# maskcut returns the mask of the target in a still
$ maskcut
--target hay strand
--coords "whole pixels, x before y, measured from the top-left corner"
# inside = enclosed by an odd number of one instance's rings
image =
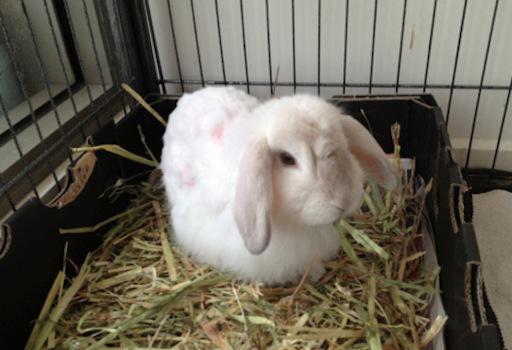
[[[167,123],[166,122],[162,116],[149,104],[132,88],[128,85],[122,82],[121,87],[127,92],[144,108],[161,124],[162,124],[165,128]]]
[[[73,153],[74,152],[103,151],[105,151],[122,157],[141,164],[156,168],[160,165],[156,160],[152,159],[148,159],[144,157],[137,155],[125,149],[118,145],[112,144],[102,144],[104,145],[90,146],[80,147],[76,148],[72,148]]]

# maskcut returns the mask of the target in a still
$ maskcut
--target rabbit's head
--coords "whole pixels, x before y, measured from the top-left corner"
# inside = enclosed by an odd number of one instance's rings
[[[268,101],[253,111],[253,117],[261,120],[262,128],[249,143],[242,157],[238,176],[234,209],[235,220],[248,250],[255,254],[263,252],[269,243],[273,224],[300,226],[317,226],[333,223],[341,217],[351,215],[360,205],[363,197],[365,174],[387,189],[393,189],[397,183],[395,172],[388,158],[373,137],[361,124],[351,117],[342,114],[339,109],[321,98],[307,95],[296,95]]]

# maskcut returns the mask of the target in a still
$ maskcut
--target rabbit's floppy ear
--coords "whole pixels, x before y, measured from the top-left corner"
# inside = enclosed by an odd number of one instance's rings
[[[342,125],[345,137],[347,139],[351,153],[356,157],[364,170],[373,180],[377,181],[380,185],[389,190],[394,190],[398,183],[397,172],[388,158],[380,146],[367,129],[355,119],[349,116],[342,115]]]
[[[253,141],[249,143],[242,157],[237,180],[234,204],[234,215],[237,226],[246,247],[253,254],[260,254],[265,250],[269,243],[271,233],[270,220],[270,212],[272,200],[271,152],[265,139],[261,138]]]

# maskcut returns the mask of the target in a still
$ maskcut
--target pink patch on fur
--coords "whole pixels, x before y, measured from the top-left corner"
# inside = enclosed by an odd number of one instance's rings
[[[218,123],[213,129],[211,133],[211,135],[213,139],[214,142],[218,144],[221,143],[224,133],[224,124],[222,123]]]
[[[195,186],[195,180],[192,178],[188,179],[187,179],[183,182],[183,186],[186,188],[194,188]]]
[[[190,189],[194,187],[196,183],[192,173],[191,174],[192,169],[190,163],[185,163],[179,172],[179,176],[180,186],[184,188],[188,188]]]

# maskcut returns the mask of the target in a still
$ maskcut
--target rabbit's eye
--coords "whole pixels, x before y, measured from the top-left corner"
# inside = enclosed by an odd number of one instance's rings
[[[283,164],[287,166],[292,166],[296,165],[296,161],[294,157],[288,153],[286,152],[280,152],[279,154],[279,158],[282,163]]]

